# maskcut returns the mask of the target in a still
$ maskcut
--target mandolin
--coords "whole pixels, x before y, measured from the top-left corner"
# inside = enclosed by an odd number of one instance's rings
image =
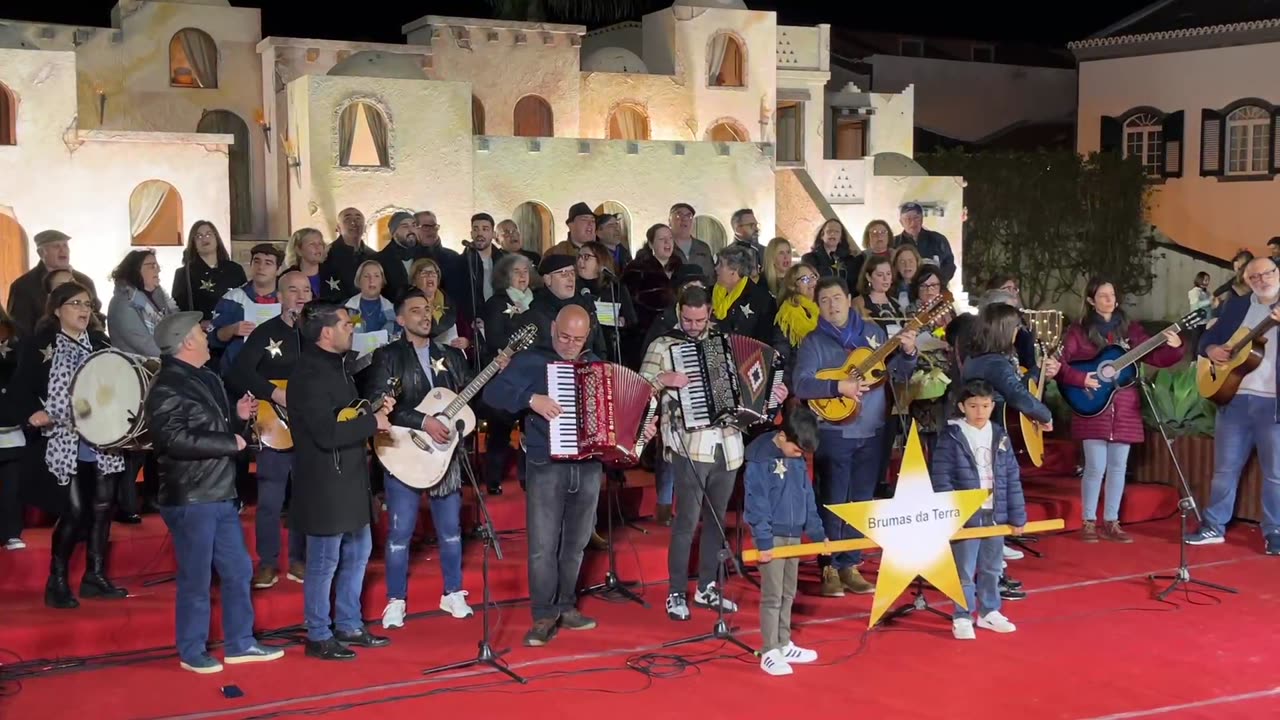
[[[1230,402],[1235,396],[1243,379],[1260,365],[1264,358],[1266,339],[1265,334],[1279,324],[1268,315],[1255,328],[1239,327],[1225,345],[1231,355],[1227,363],[1219,366],[1204,356],[1197,358],[1196,376],[1198,389],[1201,396],[1221,406]]]
[[[393,397],[399,393],[400,381],[398,377],[390,377],[386,382],[386,387],[370,400],[360,398],[353,401],[337,412],[337,422],[347,422],[369,414],[376,413],[382,409],[388,397]]]
[[[841,381],[848,379],[861,379],[875,388],[883,384],[887,378],[886,359],[900,346],[902,334],[907,331],[917,331],[952,309],[954,300],[950,293],[944,293],[930,302],[911,318],[907,322],[903,329],[877,348],[859,347],[850,352],[844,364],[840,367],[821,370],[816,373],[816,379]],[[860,401],[842,396],[834,398],[812,399],[808,401],[810,408],[824,420],[831,423],[842,422],[856,416],[861,406]]]
[[[1208,314],[1203,307],[1184,315],[1181,319],[1134,348],[1129,349],[1117,344],[1108,345],[1091,359],[1068,363],[1070,367],[1084,373],[1094,373],[1100,385],[1096,390],[1059,383],[1060,392],[1067,405],[1077,414],[1083,417],[1094,417],[1104,412],[1110,407],[1116,392],[1135,383],[1138,376],[1137,362],[1168,342],[1163,333],[1171,331],[1177,334],[1205,323]]]

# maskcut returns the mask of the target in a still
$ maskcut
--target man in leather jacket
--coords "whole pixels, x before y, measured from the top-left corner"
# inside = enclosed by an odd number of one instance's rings
[[[369,395],[380,392],[392,377],[400,380],[400,392],[389,419],[393,426],[411,428],[428,436],[437,443],[448,443],[457,428],[446,426],[439,417],[425,415],[416,409],[434,388],[443,388],[459,394],[474,375],[464,355],[458,349],[431,341],[432,315],[427,299],[420,289],[410,288],[396,303],[396,320],[405,331],[401,338],[375,351],[370,370]],[[422,490],[405,483],[388,469],[385,478],[385,498],[390,528],[385,547],[387,604],[382,615],[383,628],[403,627],[406,612],[409,545],[417,523]],[[474,612],[465,600],[468,591],[462,589],[460,512],[462,477],[455,455],[442,479],[426,491],[439,548],[444,584],[438,607],[459,620]],[[499,367],[505,367],[506,359],[499,355]]]
[[[164,318],[153,333],[162,354],[162,366],[149,392],[144,409],[158,465],[160,512],[171,533],[177,561],[176,640],[182,668],[201,674],[220,672],[223,665],[208,654],[211,567],[219,573],[226,664],[272,661],[283,656],[283,650],[259,646],[253,635],[254,613],[250,597],[252,565],[237,511],[235,478],[236,456],[246,448],[245,439],[232,430],[233,412],[219,377],[204,368],[210,357],[200,312],[181,312]],[[247,394],[234,407],[236,425],[251,418],[256,402]]]

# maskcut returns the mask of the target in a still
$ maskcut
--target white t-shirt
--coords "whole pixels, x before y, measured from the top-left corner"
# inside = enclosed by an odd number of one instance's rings
[[[994,492],[994,466],[993,435],[992,424],[989,420],[984,427],[980,429],[974,427],[964,420],[955,420],[951,423],[960,427],[965,438],[976,461],[981,488]],[[983,505],[983,509],[994,509],[993,493],[987,497]]]

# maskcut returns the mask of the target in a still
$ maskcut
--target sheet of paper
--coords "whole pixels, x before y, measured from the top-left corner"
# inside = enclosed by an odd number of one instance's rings
[[[620,312],[620,304],[615,302],[609,302],[597,300],[595,304],[597,317],[601,325],[608,326],[613,326],[617,325]]]
[[[360,356],[371,352],[384,345],[389,344],[389,335],[386,329],[370,333],[355,333],[353,336],[352,347]]]
[[[273,304],[254,304],[252,316],[244,318],[256,324],[255,325],[261,325],[270,320],[280,316],[282,306],[278,303]]]

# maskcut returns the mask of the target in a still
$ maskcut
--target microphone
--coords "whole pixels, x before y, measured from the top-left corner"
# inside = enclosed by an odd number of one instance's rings
[[[616,280],[618,277],[616,273],[611,270],[607,267],[602,266],[600,269],[601,274],[612,278]]]

